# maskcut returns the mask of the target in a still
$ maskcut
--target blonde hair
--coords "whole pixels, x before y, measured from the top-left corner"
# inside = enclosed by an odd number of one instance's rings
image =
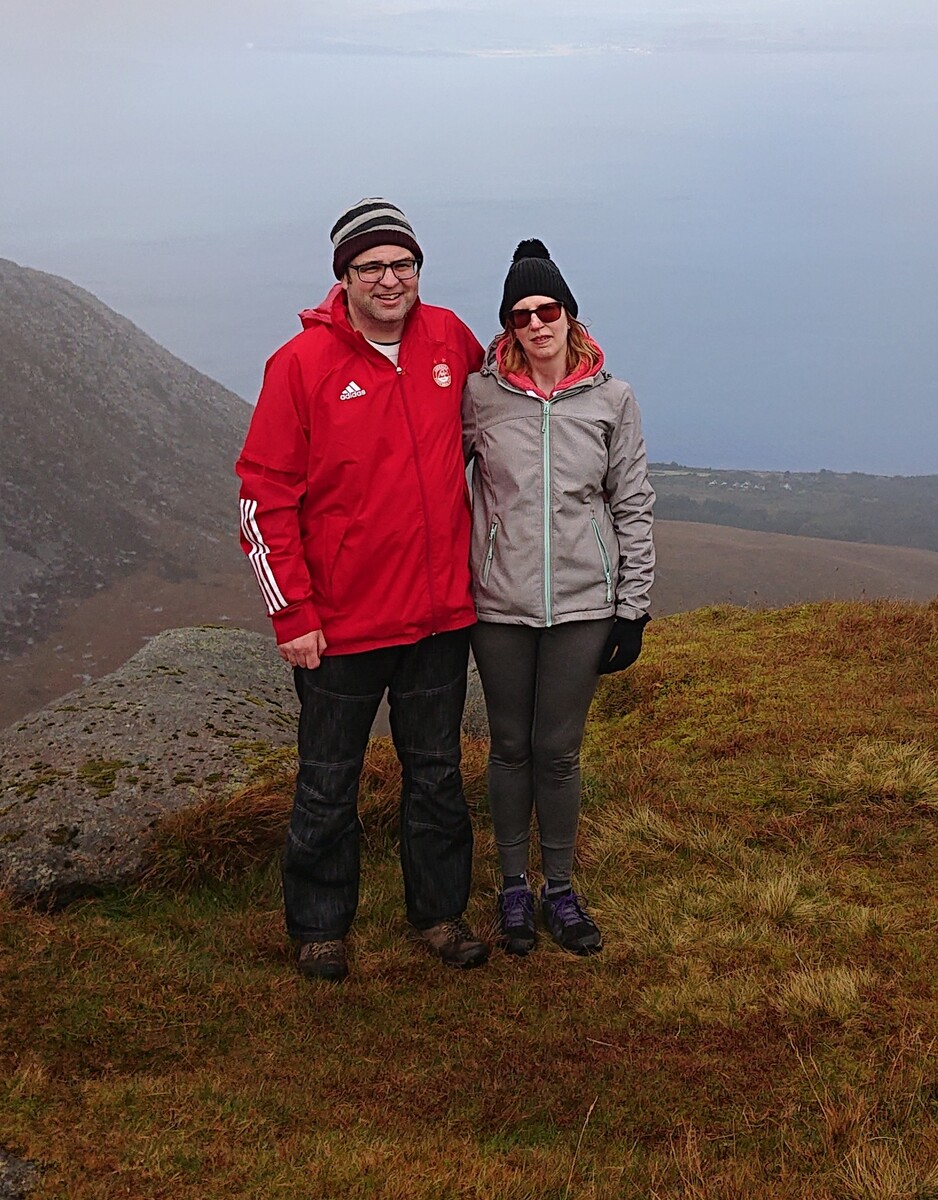
[[[601,357],[595,344],[590,338],[584,325],[567,313],[568,321],[568,333],[566,351],[565,374],[571,375],[585,359],[590,368],[598,367]],[[530,365],[514,329],[509,324],[501,336],[498,344],[500,359],[500,370],[503,375],[532,374]]]

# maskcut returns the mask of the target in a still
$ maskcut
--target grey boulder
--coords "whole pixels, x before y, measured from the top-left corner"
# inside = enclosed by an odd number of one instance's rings
[[[272,639],[241,630],[198,628],[170,630],[158,635],[114,673],[68,695],[0,732],[0,887],[15,899],[49,908],[133,879],[140,873],[157,824],[167,814],[198,802],[215,788],[226,790],[247,776],[252,746],[259,742],[274,746],[294,743],[297,705],[290,670],[277,655]]]

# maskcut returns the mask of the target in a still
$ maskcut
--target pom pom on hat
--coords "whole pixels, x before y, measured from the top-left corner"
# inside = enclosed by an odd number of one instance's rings
[[[536,238],[523,240],[519,243],[514,253],[512,261],[516,262],[524,258],[537,258],[550,259],[550,254],[543,242]]]
[[[528,296],[543,295],[561,302],[571,317],[576,318],[578,311],[577,302],[543,242],[535,238],[522,240],[516,248],[505,282],[499,314],[500,326],[505,327],[508,313],[518,302]]]

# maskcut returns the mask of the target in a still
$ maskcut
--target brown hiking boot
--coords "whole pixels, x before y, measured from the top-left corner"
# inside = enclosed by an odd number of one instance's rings
[[[427,929],[417,931],[419,937],[436,956],[445,964],[462,968],[470,968],[484,964],[489,956],[489,946],[475,935],[462,917],[443,921]]]
[[[333,981],[340,981],[348,975],[348,967],[345,947],[341,939],[321,942],[304,942],[296,950],[296,965],[300,974],[309,979],[319,979]]]

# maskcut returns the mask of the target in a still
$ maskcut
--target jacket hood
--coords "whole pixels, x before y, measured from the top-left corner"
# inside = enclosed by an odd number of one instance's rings
[[[328,293],[316,307],[302,310],[298,315],[304,330],[320,324],[332,327],[354,338],[357,332],[350,323],[348,316],[348,310],[343,287],[338,283],[331,287]],[[418,296],[407,316],[405,323],[405,330],[422,303]]]
[[[496,334],[485,350],[483,365],[480,371],[484,374],[497,374],[498,365],[496,355],[497,347],[503,334]]]
[[[504,334],[498,334],[492,340],[486,350],[481,373],[493,375],[501,384],[525,392],[532,391],[541,393],[531,378],[521,375],[505,375],[501,369],[499,349]],[[563,379],[553,393],[555,395],[574,387],[592,386],[600,384],[611,377],[604,367],[604,355],[602,350],[593,339],[589,338],[590,343],[599,356],[598,364],[590,371],[581,365]]]
[[[303,328],[307,329],[317,324],[334,325],[334,313],[336,302],[340,304],[343,310],[345,309],[344,301],[342,297],[343,289],[340,284],[335,284],[330,289],[326,296],[316,307],[304,309],[298,314]],[[348,324],[347,315],[344,324]]]

